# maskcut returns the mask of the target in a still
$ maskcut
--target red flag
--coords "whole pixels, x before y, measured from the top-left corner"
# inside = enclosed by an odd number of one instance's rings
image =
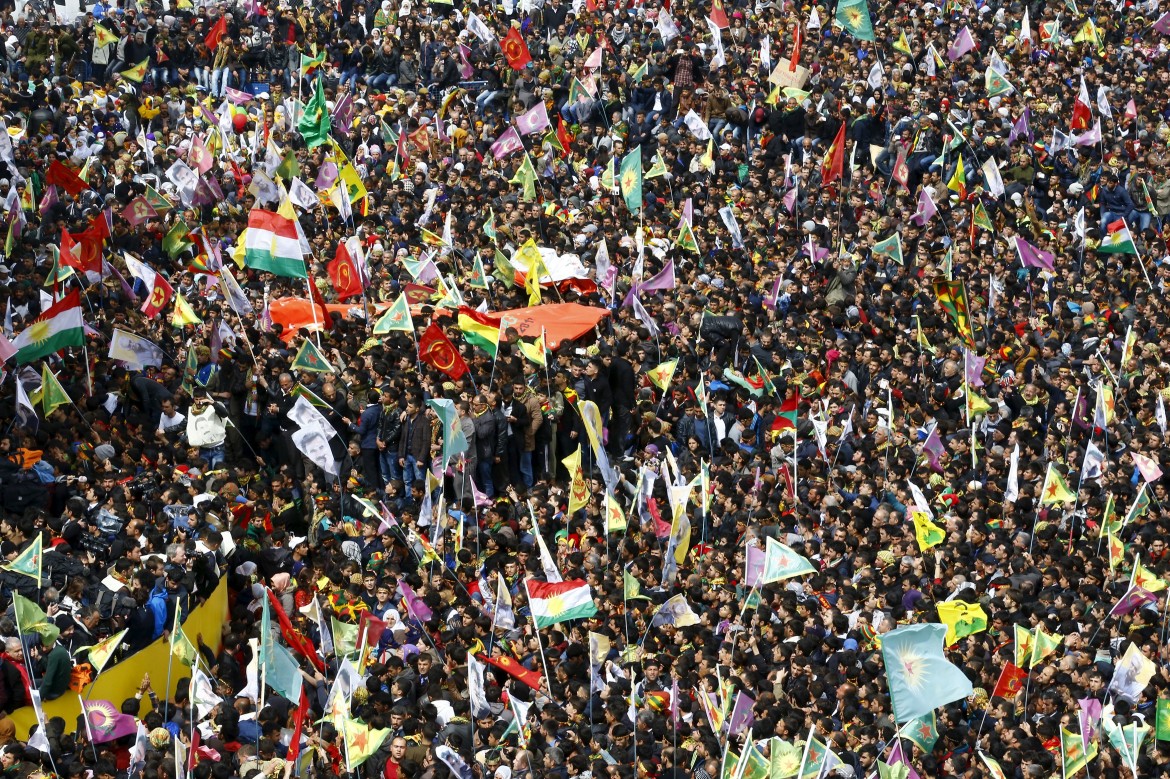
[[[349,297],[362,294],[362,286],[359,273],[356,264],[346,248],[346,243],[343,241],[338,244],[334,259],[327,266],[328,274],[340,300],[344,300]]]
[[[433,321],[424,332],[419,341],[419,359],[441,371],[453,380],[457,380],[469,372],[468,367],[452,343],[438,326]]]
[[[793,48],[790,57],[789,72],[795,72],[800,60],[803,41],[803,34],[802,25],[798,19],[794,29]]]
[[[484,655],[479,655],[479,659],[507,673],[518,680],[523,682],[536,691],[541,689],[542,675],[537,671],[528,670],[512,657],[506,656],[495,658]]]
[[[45,174],[45,183],[59,186],[71,195],[76,195],[90,187],[74,172],[58,160],[53,160]]]
[[[318,670],[325,671],[325,665],[318,655],[311,641],[294,629],[279,600],[272,591],[266,589],[271,607],[279,622],[282,636],[289,647],[311,661]]]
[[[156,273],[152,289],[148,291],[147,298],[141,307],[141,311],[148,317],[154,317],[165,309],[173,296],[174,290],[161,273]]]
[[[92,238],[90,228],[80,234],[71,234],[63,229],[60,250],[60,263],[83,272],[88,271],[98,273],[102,272],[101,249],[101,241]]]
[[[211,29],[206,37],[205,42],[208,48],[214,53],[221,39],[226,35],[227,29],[227,21],[225,15],[221,15]]]
[[[333,325],[332,317],[331,317],[326,303],[319,289],[314,281],[310,280],[308,284],[311,301],[317,308],[316,315],[317,320],[321,323],[324,330],[331,330]]]
[[[798,411],[799,397],[795,395],[786,400],[782,403],[772,424],[771,429],[775,431],[786,429],[792,429],[796,428],[797,415]]]
[[[403,294],[407,296],[407,301],[410,306],[417,306],[424,305],[430,302],[437,293],[437,290],[428,286],[411,283],[407,283],[403,288]]]
[[[501,48],[509,66],[515,70],[521,70],[532,60],[529,50],[519,30],[512,26],[506,35],[501,41]]]
[[[831,147],[822,164],[821,172],[822,184],[826,186],[841,178],[843,174],[843,166],[845,154],[845,123],[842,122]]]
[[[359,621],[359,629],[357,645],[362,647],[364,634],[364,640],[367,647],[377,647],[381,637],[386,628],[386,622],[374,616],[372,612],[367,611],[361,613]]]
[[[293,733],[288,747],[286,759],[288,764],[295,765],[300,753],[300,742],[302,737],[304,722],[307,716],[308,708],[308,696],[302,693],[297,711],[294,717],[294,722]]]
[[[1083,77],[1082,75],[1077,97],[1075,99],[1070,124],[1071,130],[1083,130],[1088,129],[1092,121],[1092,113],[1089,94]]]
[[[564,150],[562,156],[569,154],[571,144],[575,138],[568,131],[562,117],[558,115],[557,120],[556,137],[561,144]]]
[[[193,727],[192,732],[187,761],[186,770],[189,774],[194,769],[200,745],[201,734],[198,727]]]
[[[1001,697],[1011,700],[1023,689],[1023,681],[1028,676],[1028,672],[1008,661],[1001,673],[992,693],[993,697]]]
[[[730,25],[722,0],[712,0],[712,5],[708,18],[716,24],[721,29],[728,29]]]

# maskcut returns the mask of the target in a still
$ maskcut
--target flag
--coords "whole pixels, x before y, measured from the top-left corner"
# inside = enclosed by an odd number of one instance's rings
[[[583,580],[571,580],[555,583],[526,580],[526,586],[528,591],[532,616],[538,629],[575,619],[585,619],[594,616],[597,612],[588,583]]]
[[[766,541],[766,546],[763,569],[759,581],[762,585],[812,573],[817,573],[818,569],[807,559],[797,553],[790,547],[769,536]]]
[[[951,46],[948,48],[947,55],[948,59],[953,63],[970,51],[976,49],[976,44],[968,27],[964,26],[959,32]]]
[[[874,244],[871,251],[872,257],[886,257],[901,265],[904,263],[900,233],[896,232],[887,238]]]
[[[572,515],[589,504],[589,491],[582,470],[581,463],[582,451],[579,444],[572,454],[561,460],[570,475],[570,484],[568,506],[568,514]]]
[[[350,253],[347,240],[338,243],[334,258],[327,266],[328,274],[340,301],[363,293],[363,286],[361,277],[355,258]]]
[[[523,161],[515,173],[508,183],[519,184],[522,188],[522,200],[529,201],[535,200],[536,194],[536,189],[537,173],[530,156],[526,153]]]
[[[973,693],[973,686],[960,669],[946,659],[943,653],[943,641],[948,629],[940,624],[919,624],[899,628],[882,635],[881,648],[896,722],[904,722],[928,714],[936,708],[967,697]]]
[[[516,128],[521,135],[531,135],[550,128],[551,124],[545,103],[539,100],[532,108],[515,119]]]
[[[181,293],[176,293],[174,300],[174,310],[170,319],[170,324],[174,327],[182,327],[187,325],[202,324],[202,319],[196,315],[189,303]]]
[[[383,335],[393,331],[408,332],[414,332],[414,325],[406,296],[402,294],[385,311],[375,324],[373,331],[373,335]]]
[[[540,690],[543,679],[540,672],[527,669],[511,656],[491,657],[480,654],[479,659],[507,673],[511,676],[524,683],[534,690]]]
[[[520,70],[533,60],[520,30],[515,27],[510,27],[507,34],[500,42],[501,49],[509,66],[515,70]]]
[[[1061,636],[1053,636],[1047,633],[1042,626],[1038,625],[1035,630],[1035,634],[1032,644],[1032,654],[1030,660],[1030,664],[1032,668],[1042,661],[1058,648],[1063,639]]]
[[[319,74],[315,82],[315,90],[313,95],[306,104],[302,115],[297,125],[297,130],[303,137],[309,150],[328,142],[331,130],[331,119],[324,93],[323,78]]]
[[[164,237],[162,244],[164,251],[173,258],[185,249],[194,245],[194,243],[190,238],[190,229],[184,220],[179,219],[170,229]]]
[[[249,214],[248,226],[244,239],[246,265],[255,269],[293,278],[308,278],[299,239],[297,227],[293,220],[275,212],[253,208]]]
[[[799,779],[818,779],[824,771],[825,764],[829,753],[827,745],[816,738],[810,732],[810,736],[806,743],[803,757],[797,775]]]
[[[1157,481],[1163,476],[1163,472],[1158,463],[1158,462],[1135,451],[1129,452],[1133,458],[1135,465],[1145,482],[1150,483]]]
[[[290,367],[292,371],[304,371],[318,373],[333,373],[334,369],[327,357],[309,338],[305,338],[302,343]]]
[[[919,511],[912,511],[912,518],[917,542],[923,552],[943,542],[946,537],[945,531],[934,523],[926,513]]]
[[[1031,658],[1035,641],[1035,632],[1018,624],[1014,626],[1014,633],[1015,665],[1024,668],[1028,668],[1031,664]]]
[[[469,344],[481,348],[494,359],[496,358],[500,336],[500,325],[487,316],[475,310],[465,306],[460,306],[458,312],[458,327],[463,332],[465,341]]]
[[[917,211],[911,217],[911,221],[923,228],[937,213],[937,207],[925,186],[920,192]]]
[[[1015,89],[1013,85],[1008,81],[1004,75],[989,66],[985,72],[985,88],[989,97],[995,97],[1012,93]]]
[[[912,56],[912,51],[904,30],[899,32],[899,36],[892,45],[894,49],[908,56]]]
[[[1008,662],[1002,671],[992,692],[992,697],[1001,697],[1012,700],[1024,689],[1024,681],[1028,675],[1025,670],[1012,662]]]
[[[208,49],[214,53],[220,42],[227,32],[227,22],[226,15],[220,15],[218,19],[212,27],[205,38],[205,42]]]
[[[121,713],[111,702],[104,700],[86,700],[82,699],[81,703],[86,717],[87,730],[95,744],[104,743],[137,733],[137,721],[134,716]]]
[[[101,48],[106,46],[115,44],[119,41],[119,37],[107,27],[103,24],[99,23],[94,25],[94,44],[96,48]]]
[[[875,37],[869,10],[866,0],[839,0],[836,13],[836,21],[840,23],[844,29],[856,38],[867,41],[875,42]]]
[[[150,58],[148,57],[137,64],[126,70],[119,72],[119,76],[127,80],[137,83],[142,83],[148,71]]]
[[[655,626],[670,625],[676,627],[684,627],[699,624],[700,620],[698,616],[689,605],[684,594],[679,593],[662,604],[655,612],[650,625]]]
[[[1152,572],[1138,559],[1135,562],[1133,574],[1133,586],[1140,587],[1153,594],[1167,588],[1167,583]]]
[[[498,137],[490,146],[490,150],[494,158],[499,161],[516,151],[524,150],[523,142],[516,128],[510,126],[503,132]]]
[[[648,372],[647,376],[651,382],[661,390],[665,392],[670,384],[675,372],[678,362],[677,358],[663,362],[655,368]]]
[[[23,330],[12,342],[12,346],[16,348],[16,365],[23,365],[45,356],[69,347],[80,347],[84,345],[84,329],[79,290],[73,289],[54,305],[47,309],[30,325]]]
[[[1075,503],[1076,495],[1069,488],[1064,478],[1056,469],[1053,464],[1049,462],[1039,503],[1043,506],[1061,503]]]
[[[44,415],[46,419],[58,408],[71,403],[69,396],[53,372],[49,368],[45,362],[42,366],[41,379],[41,386],[37,393],[40,399]]]
[[[947,627],[947,631],[944,641],[945,645],[949,647],[956,643],[961,638],[986,630],[988,623],[988,617],[982,606],[977,603],[973,604],[958,600],[939,603],[936,608],[940,619]]]
[[[176,608],[170,638],[170,654],[178,659],[180,663],[188,667],[194,667],[199,657],[198,649],[192,641],[188,638],[179,621],[180,617],[179,610]]]
[[[1054,269],[1055,255],[1050,252],[1044,251],[1033,245],[1020,236],[1015,236],[1015,245],[1022,265],[1027,268],[1039,268],[1051,271]]]
[[[445,334],[433,321],[420,337],[418,347],[420,359],[445,374],[451,379],[456,381],[469,372],[468,366]]]
[[[542,329],[542,334],[531,342],[527,342],[522,340],[517,341],[517,346],[526,359],[535,364],[543,367],[547,365],[546,346],[546,340]]]
[[[457,455],[466,452],[469,447],[468,441],[460,426],[457,412],[453,401],[443,398],[441,399],[428,399],[426,403],[441,423],[442,437],[443,441],[442,452],[444,467]]]
[[[624,532],[628,525],[626,517],[620,504],[612,494],[607,489],[604,502],[605,528],[606,533]],[[631,594],[630,588],[626,585],[625,592],[626,598],[642,598],[640,587],[631,575],[627,572],[623,581],[625,585],[633,583],[634,589]]]
[[[53,185],[59,186],[71,195],[76,195],[90,187],[76,172],[66,166],[59,159],[53,159],[45,173],[44,182],[46,186]]]
[[[1155,730],[1155,740],[1170,741],[1170,699],[1166,698],[1159,698],[1156,705]]]
[[[957,330],[969,349],[975,349],[974,333],[971,328],[970,312],[966,290],[965,282],[949,280],[936,280],[933,285],[940,307],[948,314]]]
[[[994,232],[995,228],[989,217],[988,213],[981,202],[977,201],[973,207],[972,218],[974,226],[989,232]]]
[[[821,172],[822,184],[827,186],[842,177],[845,152],[845,139],[846,123],[842,122],[841,126],[836,134],[835,138],[822,163]],[[868,10],[866,12],[868,19]]]
[[[621,163],[619,178],[622,194],[628,209],[633,213],[638,214],[643,204],[642,157],[641,147],[639,145],[624,156]]]
[[[353,774],[353,769],[361,765],[377,752],[391,732],[389,728],[374,730],[362,721],[344,717],[344,731],[345,748],[343,751],[349,771]]]
[[[928,714],[913,719],[905,723],[898,731],[898,736],[909,739],[925,754],[930,754],[939,737],[936,714],[932,711]]]
[[[93,645],[88,648],[88,660],[95,670],[95,674],[100,674],[121,644],[128,630],[125,629]]]
[[[39,583],[42,575],[43,549],[42,535],[37,533],[32,542],[9,563],[1,566],[3,569],[27,576]]]
[[[947,184],[947,188],[957,194],[960,200],[964,200],[967,194],[966,181],[966,175],[962,156],[960,155],[957,160],[956,167],[952,175]]]
[[[1108,235],[1103,239],[1098,248],[1101,253],[1111,253],[1138,254],[1132,235],[1124,219],[1120,219],[1107,225]]]
[[[995,199],[1001,198],[1005,193],[1005,189],[1000,171],[996,161],[992,156],[983,165],[981,169],[987,188],[988,193]],[[986,212],[984,212],[984,218],[987,224],[990,225],[990,220],[986,218]],[[993,229],[989,226],[984,229]]]
[[[60,634],[60,630],[34,601],[14,592],[12,597],[16,622],[19,634],[36,633],[41,636],[44,644],[48,645],[57,639]]]
[[[1060,737],[1062,760],[1062,774],[1065,779],[1069,779],[1085,768],[1091,758],[1086,751],[1086,743],[1081,734],[1074,733],[1061,726],[1060,731]],[[1092,749],[1096,753],[1096,742],[1092,742]]]
[[[1073,131],[1088,129],[1092,114],[1089,94],[1083,76],[1081,76],[1079,90],[1074,102],[1070,126]]]

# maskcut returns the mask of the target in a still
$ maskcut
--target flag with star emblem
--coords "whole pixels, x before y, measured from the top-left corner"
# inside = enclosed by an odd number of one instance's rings
[[[948,627],[945,640],[946,647],[952,646],[961,638],[980,632],[987,629],[988,621],[987,615],[981,605],[957,600],[937,604],[937,609],[940,620]]]
[[[898,735],[911,741],[925,754],[930,754],[939,737],[936,713],[932,712],[909,721],[899,730]]]
[[[668,388],[673,377],[678,363],[678,359],[674,359],[663,362],[649,372],[648,375],[649,380],[657,387],[665,392]]]
[[[768,536],[767,540],[763,570],[759,582],[761,586],[767,584],[811,573],[817,573],[818,569],[808,560],[797,553],[792,548]]]
[[[310,339],[306,338],[303,342],[291,365],[292,369],[296,371],[305,371],[317,373],[332,373],[334,369],[328,359]]]
[[[567,457],[563,458],[562,461],[570,475],[570,484],[568,510],[570,515],[587,506],[589,501],[589,490],[582,471],[582,448],[579,444],[575,451]]]
[[[34,579],[39,583],[41,579],[43,556],[43,542],[41,534],[37,534],[30,545],[8,564],[1,566],[6,570],[22,574]]]
[[[1031,660],[1035,635],[1033,631],[1020,625],[1014,625],[1014,632],[1015,656],[1015,664],[1023,668],[1029,667]]]
[[[1131,586],[1142,588],[1151,593],[1155,593],[1167,588],[1167,584],[1137,559],[1135,562]]]
[[[1081,734],[1074,733],[1062,727],[1061,735],[1062,768],[1063,776],[1067,779],[1074,776],[1088,765],[1089,761],[1095,757],[1097,752],[1097,745],[1096,741],[1091,742],[1087,751],[1085,740]]]
[[[870,14],[866,0],[840,0],[836,13],[836,21],[840,23],[844,29],[856,38],[867,41],[875,41],[875,36]]]
[[[1056,470],[1052,463],[1049,463],[1040,500],[1040,504],[1045,506],[1060,503],[1075,503],[1076,495],[1071,491],[1062,475]]]
[[[373,331],[373,335],[383,335],[394,331],[407,332],[414,332],[414,326],[408,302],[405,295],[400,295],[390,307],[386,309],[375,325]]]
[[[622,195],[628,209],[633,213],[638,213],[642,207],[643,197],[642,153],[640,145],[629,152],[623,157],[620,168],[619,179]]]
[[[1034,640],[1032,646],[1031,665],[1033,668],[1056,650],[1064,639],[1061,635],[1054,636],[1047,633],[1039,624],[1035,630]]]
[[[806,744],[804,753],[797,776],[801,779],[815,779],[820,776],[828,753],[827,745],[814,737],[811,734]]]
[[[938,299],[940,307],[946,312],[968,348],[972,350],[976,348],[971,322],[969,305],[965,282],[939,279],[933,283],[935,293]]]
[[[364,763],[371,756],[376,753],[390,733],[389,729],[373,730],[366,723],[346,717],[344,721],[345,748],[344,753],[350,771]]]
[[[882,638],[882,654],[896,722],[905,722],[927,714],[939,707],[971,695],[974,686],[959,668],[946,659],[943,652],[943,641],[948,630],[945,625],[929,623],[906,626],[887,633]]]

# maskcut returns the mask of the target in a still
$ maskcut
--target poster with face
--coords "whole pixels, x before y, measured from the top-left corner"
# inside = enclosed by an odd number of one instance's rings
[[[327,473],[336,477],[339,473],[339,466],[331,450],[327,433],[314,428],[303,428],[291,434],[293,442],[301,453],[308,459]]]

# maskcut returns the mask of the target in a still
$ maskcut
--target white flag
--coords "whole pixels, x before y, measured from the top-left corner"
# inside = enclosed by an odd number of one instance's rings
[[[322,413],[302,396],[298,396],[294,404],[288,411],[286,415],[289,420],[297,424],[301,430],[315,430],[323,434],[328,438],[337,435],[335,428],[331,425]]]
[[[1020,42],[1026,40],[1030,43],[1032,42],[1032,34],[1030,24],[1030,20],[1028,7],[1025,5],[1019,37]]]
[[[679,36],[680,32],[678,27],[669,14],[664,11],[660,11],[658,15],[657,30],[662,38],[664,43],[667,43],[674,38]]]
[[[706,124],[698,114],[692,108],[684,118],[684,123],[691,134],[698,140],[703,141],[713,138]]]
[[[1083,243],[1086,237],[1086,229],[1085,210],[1083,206],[1074,218],[1073,225],[1073,229],[1074,235],[1078,238],[1080,243]]]
[[[485,43],[490,43],[494,41],[495,37],[488,26],[473,12],[468,14],[466,27],[470,31],[478,38]]]
[[[293,204],[304,210],[312,210],[320,203],[314,191],[304,182],[301,179],[294,177],[289,188],[289,198]]]
[[[715,52],[710,64],[711,71],[726,65],[725,53],[721,39],[721,31],[718,25],[708,17],[706,21],[713,39]]]
[[[770,43],[770,38],[766,35],[761,38],[760,60],[762,69],[770,71],[772,66]]]
[[[1103,472],[1104,454],[1091,440],[1087,444],[1080,476],[1081,481],[1100,478]]]
[[[880,61],[875,59],[874,63],[870,68],[867,79],[867,84],[873,89],[880,89],[884,73],[884,69]]]
[[[470,710],[473,719],[485,713],[490,713],[490,707],[486,697],[484,686],[484,679],[485,665],[468,652],[468,683]]]
[[[1157,400],[1155,412],[1155,418],[1164,437],[1167,432],[1167,417],[1164,399],[1160,393],[1157,396]]]
[[[215,686],[211,679],[200,669],[196,667],[193,672],[192,682],[190,688],[190,697],[196,708],[199,720],[204,717],[217,705],[222,702],[222,698],[214,693]]]
[[[1004,497],[1005,502],[1013,503],[1018,499],[1019,491],[1018,477],[1019,461],[1019,444],[1014,446],[1010,459],[1009,472]]]
[[[987,185],[988,192],[997,199],[1002,197],[1005,193],[1005,189],[999,169],[994,158],[989,158],[982,167],[982,171]]]
[[[1105,85],[1100,85],[1097,94],[1097,104],[1100,114],[1105,117],[1112,118],[1112,113],[1108,98],[1108,94],[1109,90]]]
[[[819,29],[822,25],[817,8],[814,6],[811,11],[808,21],[806,25],[807,29]]]
[[[166,358],[162,349],[147,339],[129,332],[115,328],[111,338],[108,355],[110,359],[123,361],[130,370],[141,370],[147,366],[161,367]]]

